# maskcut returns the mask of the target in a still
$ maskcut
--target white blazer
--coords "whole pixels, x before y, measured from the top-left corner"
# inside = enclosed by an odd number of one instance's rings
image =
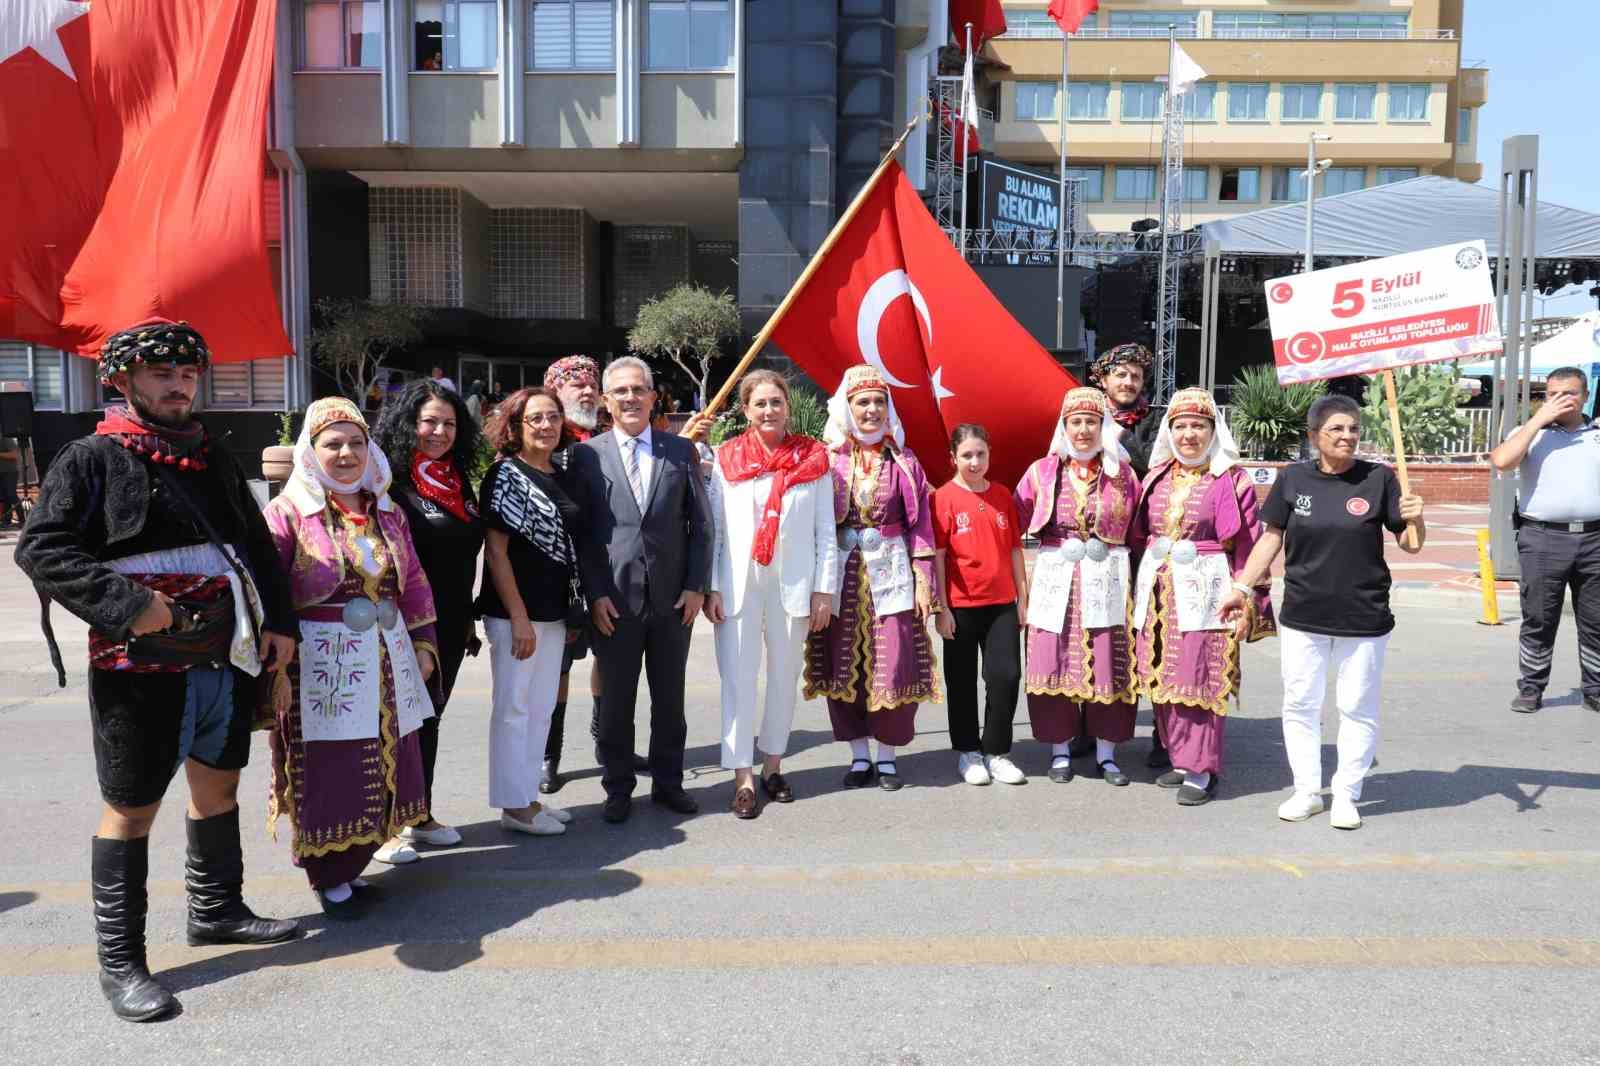
[[[809,617],[813,591],[832,593],[836,585],[838,553],[834,515],[834,488],[831,470],[821,478],[787,489],[782,498],[778,537],[771,566],[779,575],[782,603],[790,617]],[[730,618],[739,614],[751,571],[753,543],[758,526],[758,516],[771,491],[771,475],[734,483],[727,481],[719,463],[715,463],[708,491],[715,533],[715,547],[710,590],[722,595],[724,612]]]

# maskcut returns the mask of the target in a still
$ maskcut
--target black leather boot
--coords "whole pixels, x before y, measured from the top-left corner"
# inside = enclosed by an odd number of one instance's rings
[[[178,1010],[179,1002],[148,972],[145,947],[147,903],[148,838],[127,841],[96,837],[92,839],[91,881],[102,991],[117,1017],[138,1022],[154,1020]]]
[[[200,820],[186,818],[188,845],[186,880],[188,896],[187,940],[190,945],[215,944],[269,944],[289,940],[297,935],[299,928],[297,921],[265,919],[257,917],[242,900],[243,867],[239,831],[239,814],[237,806],[231,811]]]

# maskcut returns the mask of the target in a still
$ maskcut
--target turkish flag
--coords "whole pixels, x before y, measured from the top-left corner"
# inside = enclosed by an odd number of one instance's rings
[[[1013,487],[1029,464],[1047,451],[1065,391],[1077,383],[1002,306],[966,263],[931,216],[897,163],[891,163],[800,292],[771,338],[823,389],[833,393],[848,367],[865,362],[877,366],[889,385],[910,446],[936,485],[950,478],[949,436],[962,421],[982,423],[991,436],[991,480]]]
[[[1056,21],[1065,33],[1075,33],[1088,15],[1098,10],[1098,0],[1051,0],[1048,9],[1049,16]]]
[[[187,320],[205,336],[218,362],[294,354],[281,323],[266,249],[262,203],[266,110],[274,56],[276,3],[271,0],[103,0],[92,4],[61,0],[0,0],[0,331],[0,335],[94,355],[110,333],[154,317]]]
[[[948,13],[948,23],[957,45],[965,51],[966,43],[966,23],[972,23],[972,50],[980,49],[984,42],[1005,32],[1008,25],[1000,0],[949,0]]]

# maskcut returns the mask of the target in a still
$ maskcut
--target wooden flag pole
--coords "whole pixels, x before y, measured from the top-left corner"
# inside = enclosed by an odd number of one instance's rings
[[[716,395],[692,420],[693,425],[711,422],[728,399],[740,379],[767,343],[778,325],[846,228],[858,213],[918,122],[924,117],[919,113],[906,126],[857,195],[840,217],[782,301],[772,314]],[[685,426],[686,436],[691,427]]]
[[[1393,370],[1384,370],[1382,374],[1394,450],[1396,470],[1402,495],[1409,495],[1410,491],[1404,443],[1402,435]],[[1418,546],[1418,536],[1414,523],[1408,522],[1402,535],[1404,546],[1415,551]]]

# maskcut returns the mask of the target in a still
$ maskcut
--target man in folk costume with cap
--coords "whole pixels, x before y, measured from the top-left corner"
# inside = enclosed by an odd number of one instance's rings
[[[91,848],[92,889],[102,990],[118,1017],[141,1022],[170,1014],[179,1004],[148,972],[145,949],[149,833],[165,792],[180,765],[188,776],[188,943],[274,943],[297,935],[297,922],[257,918],[243,901],[237,784],[248,757],[258,675],[286,668],[295,651],[293,613],[284,573],[241,469],[192,416],[193,401],[211,356],[203,338],[187,325],[158,319],[115,333],[101,350],[100,381],[121,391],[127,403],[109,408],[94,434],[71,442],[54,458],[16,552],[16,560],[44,597],[58,602],[90,625],[88,695],[103,811]],[[46,616],[46,634],[63,686],[66,678]]]
[[[1150,350],[1141,344],[1125,343],[1109,348],[1089,368],[1090,383],[1104,392],[1109,403],[1111,418],[1121,430],[1120,442],[1137,479],[1143,480],[1149,470],[1151,451],[1162,424],[1161,418],[1153,417],[1146,389],[1155,359]],[[1171,765],[1158,728],[1153,729],[1146,765],[1154,769],[1165,769]],[[1071,754],[1076,757],[1087,754],[1090,746],[1088,737],[1073,741]]]
[[[575,354],[557,360],[548,367],[543,380],[544,387],[555,393],[562,407],[564,422],[561,444],[555,457],[555,464],[564,470],[570,445],[587,441],[607,427],[608,417],[600,400],[600,370],[597,361],[587,355]],[[588,657],[589,637],[587,631],[569,629],[556,705],[553,713],[541,771],[540,791],[548,795],[559,790],[566,783],[560,771],[571,667],[576,661]],[[598,746],[598,726],[600,714],[601,677],[597,664],[590,671],[590,689],[593,707],[590,723],[590,735],[596,745],[596,762],[601,763]],[[635,752],[633,759],[635,773],[648,772],[649,760]]]
[[[1175,768],[1157,779],[1159,786],[1176,789],[1179,805],[1196,806],[1209,802],[1217,789],[1229,698],[1237,696],[1240,680],[1240,643],[1257,640],[1276,632],[1268,588],[1256,588],[1235,625],[1221,617],[1221,605],[1261,535],[1254,484],[1239,465],[1238,448],[1209,391],[1193,387],[1176,393],[1161,420],[1130,541],[1141,557],[1135,587],[1133,620],[1134,668],[1140,693],[1149,699]]]
[[[1077,387],[1066,393],[1049,454],[1031,464],[1015,491],[1018,514],[1041,543],[1030,580],[1024,685],[1034,736],[1052,746],[1049,779],[1062,784],[1074,777],[1067,742],[1078,736],[1094,737],[1097,774],[1112,785],[1128,785],[1129,779],[1115,760],[1115,744],[1132,738],[1136,709],[1126,617],[1131,577],[1127,536],[1137,507],[1139,483],[1119,445],[1106,398],[1097,388]]]

